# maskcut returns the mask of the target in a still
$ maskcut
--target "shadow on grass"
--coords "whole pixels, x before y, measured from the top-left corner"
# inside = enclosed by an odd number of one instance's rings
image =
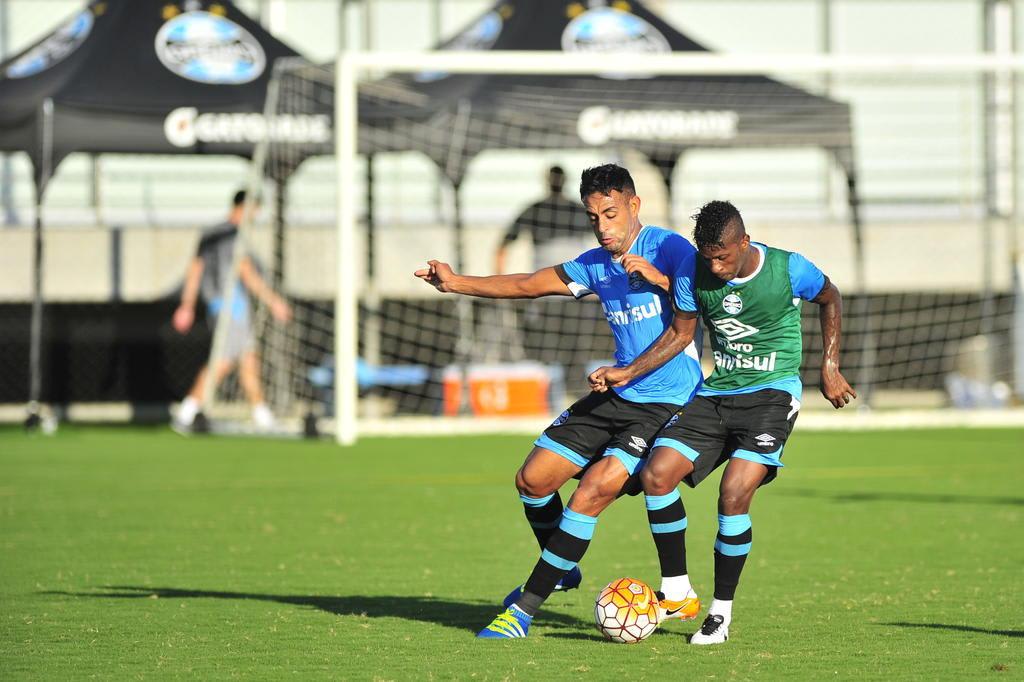
[[[475,633],[489,623],[500,611],[500,605],[484,601],[464,602],[424,596],[369,596],[355,595],[341,596],[285,595],[137,586],[107,586],[96,592],[45,591],[40,594],[69,596],[79,598],[120,599],[148,599],[152,598],[246,600],[268,602],[318,609],[338,616],[391,617],[422,621],[428,623],[465,630]],[[540,616],[544,626],[559,629],[575,629],[586,627],[588,623],[575,617],[544,610]]]
[[[780,489],[773,491],[773,495],[778,495],[821,499],[844,503],[877,502],[908,502],[946,504],[968,504],[1024,506],[1024,498],[1017,497],[970,495],[916,493],[912,492],[833,492],[810,489]]]
[[[558,639],[579,640],[601,642],[607,642],[606,638],[597,632],[593,625],[591,625],[588,632],[556,632],[544,636]],[[674,638],[683,637],[687,643],[692,635],[683,633],[676,631],[669,631],[657,629],[645,640],[665,643],[670,641],[664,637]]]
[[[890,623],[879,623],[879,625],[909,628],[918,628],[947,630],[994,635],[1013,638],[1024,638],[1024,630],[1000,630],[981,628],[970,626],[933,623],[888,622]]]

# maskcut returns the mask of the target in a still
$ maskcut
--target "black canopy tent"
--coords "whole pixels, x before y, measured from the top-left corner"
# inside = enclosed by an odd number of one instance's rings
[[[453,182],[460,182],[471,159],[482,150],[500,148],[575,148],[613,143],[643,152],[664,171],[670,171],[681,153],[698,147],[820,147],[831,152],[848,175],[854,175],[850,105],[764,76],[725,75],[629,77],[614,73],[616,61],[642,59],[644,54],[675,52],[710,52],[634,0],[614,3],[594,2],[589,10],[576,0],[500,0],[495,6],[438,49],[587,52],[608,63],[608,73],[600,76],[464,75],[425,73],[382,80],[360,88],[361,121],[390,117],[388,110],[363,113],[368,101],[377,93],[383,102],[396,91],[415,106],[403,123],[409,128],[388,129],[388,136],[364,137],[369,131],[361,129],[360,147],[365,150],[407,148],[422,139],[421,150],[437,162]],[[436,137],[412,133],[423,125],[452,132],[444,145]]]
[[[225,0],[95,0],[52,33],[0,65],[0,151],[25,151],[30,157],[34,171],[36,201],[33,302],[30,360],[30,421],[34,422],[41,389],[40,355],[42,312],[42,202],[49,182],[61,161],[71,153],[206,154],[251,156],[256,141],[268,134],[268,124],[262,116],[273,65],[280,58],[299,58],[297,53]],[[330,140],[332,123],[329,111],[318,115],[292,118],[280,136],[320,142]],[[282,186],[287,176],[272,178],[278,186],[274,216],[278,234],[283,226]]]
[[[609,64],[608,75],[598,76],[453,75],[430,73],[390,78],[363,86],[360,91],[360,120],[380,124],[360,127],[360,149],[369,152],[417,148],[436,162],[457,189],[470,162],[481,151],[493,149],[567,149],[603,145],[631,148],[645,154],[660,171],[667,185],[681,154],[694,148],[815,147],[829,151],[847,176],[851,219],[859,236],[860,224],[849,105],[767,77],[737,75],[626,77],[613,73],[618,60],[643,59],[643,53],[674,52],[708,52],[707,48],[680,32],[635,0],[617,3],[612,8],[595,2],[589,10],[576,0],[502,0],[439,48],[446,49],[557,51],[588,52]],[[391,103],[372,112],[366,110],[372,100]],[[394,92],[400,92],[405,103],[394,103]],[[451,132],[440,138],[435,131]]]

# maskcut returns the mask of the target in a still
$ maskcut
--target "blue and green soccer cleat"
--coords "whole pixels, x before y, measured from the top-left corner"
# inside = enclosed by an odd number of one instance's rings
[[[563,576],[554,589],[555,592],[567,591],[578,588],[582,580],[581,572],[578,566],[575,566]],[[517,602],[522,595],[523,591],[524,585],[520,585],[515,588],[507,595],[503,601],[503,605],[506,609]]]
[[[517,607],[511,606],[500,614],[486,627],[478,633],[477,638],[526,638],[532,618]]]

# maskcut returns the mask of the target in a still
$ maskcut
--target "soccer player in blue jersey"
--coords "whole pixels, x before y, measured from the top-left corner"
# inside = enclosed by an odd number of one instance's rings
[[[696,305],[692,290],[697,251],[684,237],[663,228],[642,225],[639,217],[640,201],[627,169],[611,164],[584,170],[579,191],[599,247],[585,252],[573,260],[528,274],[475,277],[458,275],[446,264],[434,260],[414,274],[441,291],[490,298],[534,298],[553,295],[598,296],[615,340],[617,366],[627,365],[671,327],[676,339],[688,339],[684,351],[651,372],[640,375],[609,392],[592,392],[568,408],[542,433],[514,479],[527,517],[541,548],[541,556],[526,582],[505,597],[506,610],[477,635],[484,638],[526,637],[532,619],[553,591],[572,589],[580,584],[579,562],[592,539],[598,515],[619,496],[642,466],[653,438],[678,409],[692,398],[702,380],[697,349],[692,340],[696,327]],[[581,482],[564,509],[558,489],[583,471]],[[696,618],[700,606],[695,594],[687,609],[678,612],[680,618]]]
[[[734,594],[752,542],[751,503],[757,488],[773,481],[782,465],[783,448],[792,431],[800,408],[802,343],[800,304],[803,299],[818,304],[823,345],[821,392],[837,410],[857,396],[839,370],[842,303],[839,291],[815,265],[801,255],[751,241],[737,208],[727,201],[711,201],[695,217],[694,237],[700,254],[694,289],[706,330],[711,334],[716,367],[694,399],[659,433],[641,477],[650,511],[652,499],[658,501],[649,517],[664,576],[685,575],[686,553],[683,538],[657,532],[655,523],[685,525],[685,512],[676,486],[683,480],[692,488],[724,463],[718,503],[719,530],[714,550],[714,598],[705,621],[690,642],[697,645],[719,644],[728,640]],[[629,366],[597,369],[589,379],[597,392],[627,382],[677,357],[689,339],[674,339],[670,330]]]

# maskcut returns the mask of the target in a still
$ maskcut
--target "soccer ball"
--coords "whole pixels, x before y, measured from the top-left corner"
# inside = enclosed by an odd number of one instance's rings
[[[642,581],[627,577],[612,581],[598,595],[595,605],[595,619],[597,627],[608,640],[621,643],[636,643],[651,635],[659,624],[658,600],[651,588]]]

